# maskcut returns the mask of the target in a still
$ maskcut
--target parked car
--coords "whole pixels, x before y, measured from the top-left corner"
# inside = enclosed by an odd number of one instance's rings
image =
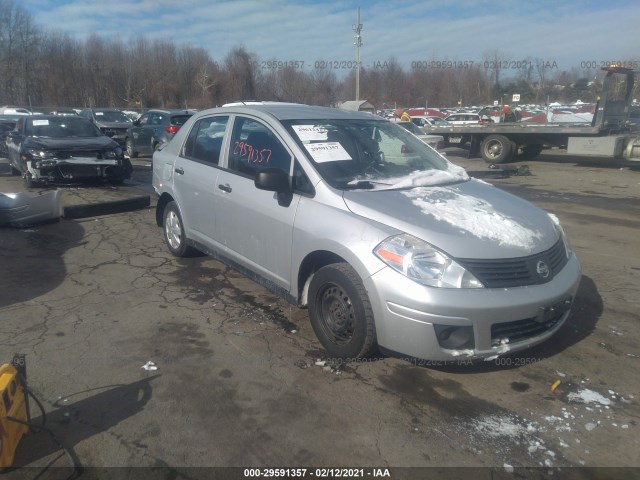
[[[25,108],[20,107],[16,107],[4,106],[5,107],[0,107],[0,115],[32,115],[31,111]]]
[[[120,110],[112,108],[92,108],[79,111],[79,115],[89,119],[99,128],[102,133],[110,137],[124,148],[126,144],[126,137],[128,128],[132,125],[132,120]]]
[[[444,148],[445,144],[443,136],[439,135],[426,134],[422,129],[412,122],[404,121],[400,121],[396,123],[415,135],[421,140],[436,150],[440,150]]]
[[[68,116],[76,116],[77,112],[73,109],[69,108],[60,108],[58,109],[50,112],[51,115]]]
[[[148,111],[137,120],[133,121],[132,125],[127,131],[125,142],[127,154],[132,158],[134,158],[141,154],[151,154],[173,138],[183,124],[193,115],[194,111],[184,110],[164,110],[156,109]]]
[[[459,125],[482,124],[491,123],[491,121],[485,118],[483,119],[479,114],[475,113],[454,113],[446,117],[446,120],[453,126]]]
[[[412,116],[411,121],[416,125],[422,128],[432,126],[450,126],[450,123],[445,119],[440,117],[430,116]]]
[[[525,349],[552,337],[566,321],[581,278],[581,268],[556,217],[522,199],[470,176],[400,126],[372,114],[330,108],[265,102],[259,105],[225,107],[201,111],[189,119],[170,143],[153,155],[153,186],[158,196],[156,218],[170,253],[180,257],[198,250],[217,257],[298,306],[307,307],[312,328],[331,358],[353,359],[372,355],[378,346],[383,353],[440,361],[487,358]]]
[[[86,118],[77,116],[39,115],[37,116],[24,116],[17,120],[15,128],[8,134],[6,142],[11,167],[14,174],[23,176],[26,186],[31,187],[53,183],[65,183],[88,179],[103,179],[115,184],[121,183],[130,176],[132,169],[130,161],[126,159],[120,146],[112,139],[102,134],[98,128]]]

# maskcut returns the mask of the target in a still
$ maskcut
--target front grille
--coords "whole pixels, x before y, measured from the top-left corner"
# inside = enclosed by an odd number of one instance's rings
[[[493,324],[491,328],[491,343],[493,347],[504,343],[513,343],[537,336],[542,334],[556,326],[566,311],[560,311],[544,322],[540,322],[533,318],[509,322]]]
[[[552,248],[539,254],[519,258],[483,260],[473,259],[457,259],[458,263],[473,274],[486,288],[506,288],[547,283],[552,280],[559,271],[564,267],[568,260],[562,237]]]
[[[79,150],[67,151],[60,150],[55,152],[55,158],[60,159],[68,159],[76,157],[91,158],[101,158],[102,152],[96,150],[92,150],[80,151]]]

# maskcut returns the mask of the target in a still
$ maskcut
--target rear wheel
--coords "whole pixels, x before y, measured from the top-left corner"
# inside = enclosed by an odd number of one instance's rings
[[[514,142],[502,135],[490,135],[482,141],[481,148],[481,154],[483,159],[488,163],[506,163],[512,161],[515,154],[516,146]]]
[[[169,250],[174,256],[181,257],[185,257],[192,256],[196,251],[191,247],[187,245],[185,233],[182,219],[176,203],[172,201],[165,206],[163,218],[163,228],[165,241]]]
[[[336,263],[324,267],[317,271],[311,281],[309,289],[309,313],[312,326],[320,342],[331,357],[343,359],[365,358],[373,354],[377,346],[374,320],[372,308],[363,284],[358,275],[352,267],[345,263]]]

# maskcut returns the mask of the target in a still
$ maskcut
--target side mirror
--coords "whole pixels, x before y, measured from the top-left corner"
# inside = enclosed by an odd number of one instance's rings
[[[135,126],[139,126],[140,124],[140,120],[138,119],[136,120],[135,120],[131,123]]]
[[[289,175],[280,169],[274,168],[266,168],[256,173],[254,181],[256,188],[268,191],[273,191],[279,193],[286,193],[291,191]]]
[[[256,188],[263,190],[276,192],[277,196],[278,204],[283,207],[288,207],[291,203],[293,196],[289,175],[282,170],[275,168],[266,168],[256,173],[254,181]]]

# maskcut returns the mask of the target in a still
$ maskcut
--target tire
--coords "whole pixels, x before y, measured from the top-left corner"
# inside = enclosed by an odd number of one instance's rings
[[[482,157],[486,162],[491,164],[502,163],[506,163],[512,161],[516,152],[516,144],[503,135],[489,135],[483,140],[480,148]]]
[[[36,188],[40,186],[41,184],[40,182],[33,179],[32,175],[28,172],[23,176],[24,187],[29,188]]]
[[[539,156],[539,155],[543,149],[543,144],[529,144],[523,146],[521,153],[518,154],[517,158],[520,160],[530,160],[535,158]]]
[[[163,217],[163,230],[165,242],[170,252],[177,257],[186,257],[193,256],[195,251],[192,247],[188,246],[182,219],[176,203],[172,201],[165,206]]]
[[[132,142],[130,138],[127,138],[125,143],[127,155],[131,158],[137,158],[138,156],[138,152],[134,150]]]
[[[356,272],[351,266],[345,263],[338,263],[328,265],[318,270],[312,278],[309,289],[309,314],[312,326],[316,335],[320,342],[331,357],[342,359],[350,359],[365,358],[370,356],[377,350],[376,333],[372,308],[363,284]]]

